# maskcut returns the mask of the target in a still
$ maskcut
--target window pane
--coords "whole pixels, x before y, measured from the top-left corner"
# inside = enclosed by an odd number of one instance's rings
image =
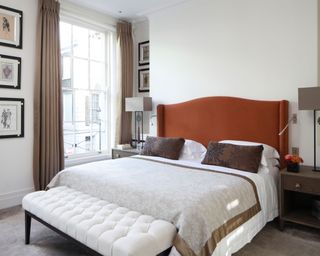
[[[104,90],[106,85],[105,84],[105,65],[106,64],[93,61],[91,61],[90,64],[90,85],[91,89],[98,90]]]
[[[63,104],[64,132],[64,139],[65,155],[71,155],[103,151],[107,149],[107,121],[106,113],[108,112],[106,108],[107,93],[106,80],[106,38],[105,33],[93,31],[79,26],[61,22],[60,28],[61,38],[62,76]]]
[[[73,87],[76,88],[88,89],[88,61],[80,59],[76,59],[75,57],[73,67],[74,80],[74,84]]]
[[[105,34],[103,33],[98,32],[94,31],[90,31],[90,58],[94,60],[103,61],[105,60]]]
[[[60,22],[60,33],[61,49],[61,53],[64,55],[71,55],[71,25],[63,22]]]
[[[87,58],[88,58],[88,39],[89,35],[88,34],[88,30],[84,28],[76,26],[73,26],[73,44],[74,50],[73,48],[74,56],[78,57]]]
[[[92,150],[98,152],[106,149],[106,133],[103,129],[101,132],[97,131],[93,132],[92,141]],[[101,140],[100,138],[101,135]]]
[[[76,145],[77,143],[76,153],[83,153],[92,151],[91,142],[91,124],[90,119],[91,121],[90,112],[91,109],[90,104],[90,99],[89,92],[87,91],[78,91],[75,93],[76,101],[76,116],[77,120],[76,125]]]
[[[73,94],[75,95],[75,100],[74,98],[75,104],[75,108],[74,113],[75,111],[75,117],[74,117],[77,122],[82,122],[84,125],[86,121],[86,118],[90,118],[88,115],[87,111],[88,107],[86,103],[86,97],[89,96],[89,92],[87,91],[77,91]]]
[[[62,79],[70,79],[71,77],[71,59],[72,58],[63,56],[63,63],[62,61],[63,70]]]
[[[74,134],[73,129],[71,130],[64,128],[64,147],[65,155],[73,155],[74,153]]]
[[[75,154],[87,153],[92,151],[91,145],[90,132],[89,130],[85,131],[79,131],[78,129],[78,132],[76,136],[76,141]]]
[[[91,122],[94,123],[99,123],[101,121],[100,116],[101,111],[100,104],[99,94],[95,94],[95,93],[91,95]]]
[[[64,122],[68,122],[66,123],[72,122],[72,116],[73,104],[72,93],[68,92],[63,92],[63,116]]]
[[[65,88],[70,88],[72,87],[71,80],[71,58],[69,57],[63,56],[62,59],[62,87]]]
[[[98,151],[99,151],[105,148],[106,144],[106,110],[105,105],[106,107],[105,93],[93,93],[91,96],[91,105],[92,109],[91,113],[91,117],[92,141],[92,146],[93,150]]]

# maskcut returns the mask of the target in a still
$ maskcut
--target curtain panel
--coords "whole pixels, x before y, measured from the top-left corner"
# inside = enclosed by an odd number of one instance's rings
[[[36,60],[37,60],[35,89],[34,92],[34,150],[33,169],[34,185],[36,190],[43,190],[55,175],[64,168],[63,126],[62,103],[61,74],[60,40],[59,27],[59,21],[60,3],[54,0],[39,0],[39,10],[36,48],[37,52]]]
[[[133,46],[132,27],[131,23],[121,22],[117,24],[117,41],[118,81],[119,101],[117,105],[118,111],[116,121],[116,144],[121,144],[130,143],[132,138],[132,112],[125,112],[125,97],[133,97]]]

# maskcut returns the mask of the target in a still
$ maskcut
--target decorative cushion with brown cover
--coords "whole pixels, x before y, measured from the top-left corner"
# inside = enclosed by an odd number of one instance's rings
[[[213,165],[227,167],[231,168],[254,173],[257,173],[260,163],[263,149],[263,145],[253,146],[248,146],[228,144],[215,142],[211,141],[209,144],[208,149],[202,164]]]
[[[153,156],[157,156],[170,159],[177,160],[179,159],[180,153],[182,149],[185,142],[186,141],[182,138],[171,138],[157,137],[147,136],[145,144],[143,150],[141,153],[141,155]]]

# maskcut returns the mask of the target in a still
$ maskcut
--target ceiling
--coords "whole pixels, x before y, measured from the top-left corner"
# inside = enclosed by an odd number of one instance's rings
[[[140,19],[150,13],[187,1],[188,0],[68,0],[71,2],[78,5],[82,6],[105,13],[120,18],[124,19],[133,20]]]

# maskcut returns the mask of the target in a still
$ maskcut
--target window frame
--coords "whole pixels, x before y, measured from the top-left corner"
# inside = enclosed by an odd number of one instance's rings
[[[102,33],[105,35],[105,62],[104,60],[105,70],[105,80],[106,90],[101,90],[91,89],[90,84],[90,62],[93,61],[97,63],[103,63],[102,61],[95,60],[90,58],[90,39],[88,45],[88,58],[83,58],[74,56],[73,47],[72,47],[70,55],[64,55],[70,57],[70,77],[72,85],[70,92],[72,95],[72,122],[75,122],[75,91],[89,91],[91,96],[92,93],[104,93],[105,95],[106,108],[105,115],[105,137],[106,149],[100,152],[98,151],[94,151],[69,155],[65,154],[65,162],[66,166],[70,166],[98,160],[108,159],[111,153],[111,120],[110,115],[112,106],[111,105],[111,96],[112,84],[114,77],[112,73],[114,70],[113,64],[115,63],[115,57],[114,53],[115,49],[111,49],[114,48],[115,28],[103,25],[86,19],[72,17],[74,16],[63,11],[60,17],[60,22],[62,22],[81,27]],[[88,89],[75,88],[73,85],[74,77],[74,59],[80,59],[88,61]],[[71,33],[71,39],[73,42],[73,33]],[[63,61],[63,55],[61,52],[61,61]]]

